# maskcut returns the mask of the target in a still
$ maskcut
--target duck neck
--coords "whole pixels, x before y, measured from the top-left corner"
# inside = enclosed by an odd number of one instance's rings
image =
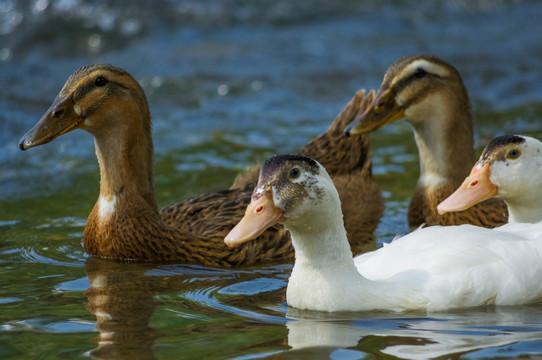
[[[429,111],[425,114],[421,110],[417,118],[409,121],[413,128],[420,159],[420,185],[427,187],[439,186],[443,183],[452,183],[458,186],[468,174],[474,163],[473,136],[472,118],[468,99],[456,95],[448,96],[435,95],[432,99],[425,101],[434,109],[434,104],[438,104],[439,111]]]
[[[296,260],[295,261],[295,267],[306,266],[308,265],[312,267],[316,266],[324,268],[330,265],[334,266],[338,264],[343,265],[351,264],[353,267],[353,259],[351,250],[346,237],[346,232],[342,223],[342,217],[340,224],[329,224],[329,226],[319,226],[316,228],[308,228],[307,226],[299,227],[288,227],[292,237],[292,242],[295,249]]]
[[[153,144],[150,129],[150,119],[141,119],[141,121],[124,121],[115,128],[102,133],[94,134],[95,138],[96,153],[99,163],[101,176],[100,187],[100,200],[110,202],[115,200],[121,194],[125,197],[143,200],[154,210],[158,211],[154,192],[153,171]]]
[[[311,224],[320,224],[314,227],[303,226],[299,227],[289,227],[295,252],[295,263],[289,281],[287,289],[287,301],[290,306],[302,309],[325,311],[365,310],[383,308],[387,307],[386,288],[376,282],[368,280],[359,273],[354,263],[351,251],[346,236],[346,232],[342,223],[342,217],[327,216],[331,221],[324,219],[313,220]]]
[[[541,195],[537,196],[532,194],[527,195],[529,196],[523,196],[520,198],[507,199],[503,199],[507,206],[509,215],[508,222],[511,223],[536,223],[542,221],[542,206],[540,203]]]
[[[342,213],[339,207],[334,210],[327,211],[321,216],[314,214],[307,215],[311,218],[309,219],[297,221],[295,225],[287,225],[288,230],[290,231],[295,252],[295,257],[294,272],[299,271],[304,273],[303,269],[316,270],[321,273],[335,274],[343,272],[352,272],[357,273],[343,223]],[[334,207],[329,205],[328,210]]]

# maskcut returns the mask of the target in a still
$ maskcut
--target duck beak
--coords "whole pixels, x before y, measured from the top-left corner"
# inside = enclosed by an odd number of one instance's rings
[[[262,234],[266,229],[280,221],[284,216],[283,211],[276,207],[272,198],[272,190],[267,190],[263,195],[253,196],[252,200],[247,209],[244,216],[238,224],[229,232],[224,241],[229,247],[233,247],[253,239]]]
[[[395,93],[393,87],[379,93],[363,114],[354,120],[345,130],[345,134],[348,136],[365,134],[375,130],[386,124],[402,118],[404,115],[405,109],[396,102],[395,97]]]
[[[65,96],[58,96],[50,107],[37,124],[22,137],[19,143],[20,150],[24,150],[47,143],[62,135],[71,131],[79,127],[83,120],[75,111],[72,94]]]
[[[490,181],[490,163],[486,163],[481,167],[478,163],[474,166],[470,174],[464,181],[460,187],[451,195],[437,206],[437,212],[441,215],[447,212],[463,211],[480,202],[496,196],[499,188]]]

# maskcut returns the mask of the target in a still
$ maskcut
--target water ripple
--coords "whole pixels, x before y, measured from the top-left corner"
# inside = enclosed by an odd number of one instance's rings
[[[79,333],[94,332],[95,322],[87,322],[79,320],[57,321],[53,321],[49,319],[37,318],[32,319],[20,321],[12,324],[6,324],[2,326],[4,331],[11,331],[15,332],[20,331],[46,332],[53,333]]]
[[[46,265],[70,267],[84,267],[85,255],[82,249],[75,253],[72,248],[67,246],[59,246],[55,248],[46,247],[39,249],[31,247],[26,247],[20,248],[20,254],[25,261],[32,263],[38,263]],[[64,260],[58,260],[60,259],[66,259]]]
[[[280,305],[284,300],[284,294],[287,283],[285,279],[289,274],[291,266],[279,265],[277,266],[267,267],[249,270],[228,270],[189,266],[180,266],[168,267],[176,274],[190,275],[189,279],[185,280],[187,288],[177,293],[178,298],[208,309],[204,311],[217,311],[250,320],[276,324],[285,322],[284,316],[285,308]],[[258,301],[264,299],[267,301]]]

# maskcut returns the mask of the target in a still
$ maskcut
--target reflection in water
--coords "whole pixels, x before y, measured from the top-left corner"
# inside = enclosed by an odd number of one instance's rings
[[[398,358],[421,359],[445,357],[457,358],[465,354],[484,349],[496,348],[495,352],[504,353],[502,347],[522,342],[542,341],[542,308],[526,307],[501,307],[460,311],[460,312],[423,315],[418,317],[414,314],[398,317],[377,317],[372,313],[370,318],[353,319],[352,315],[344,314],[319,314],[302,312],[289,308],[287,316],[293,319],[286,325],[289,331],[288,342],[296,354],[321,353],[324,348],[328,354],[346,349],[358,352],[360,356],[364,354],[371,354],[378,356],[390,355]],[[511,356],[523,354],[520,345],[516,353],[502,355]]]
[[[149,322],[158,304],[153,295],[163,289],[163,282],[144,275],[146,268],[142,266],[133,266],[126,264],[94,258],[89,258],[86,263],[85,269],[91,285],[84,293],[88,300],[87,309],[96,316],[97,322],[96,328],[100,333],[93,341],[98,342],[98,347],[89,354],[95,359],[154,359],[153,344],[156,338],[160,336],[158,331],[149,326]]]
[[[163,307],[174,316],[181,329],[174,341],[181,342],[197,342],[200,335],[231,337],[231,331],[239,331],[241,322],[243,327],[249,328],[256,324],[255,328],[275,325],[280,328],[286,321],[283,315],[284,294],[286,285],[284,273],[290,271],[291,265],[279,265],[268,268],[233,270],[214,269],[196,266],[170,265],[159,265],[147,263],[126,263],[90,257],[85,264],[85,270],[91,285],[84,293],[88,300],[87,310],[96,316],[96,325],[99,335],[90,341],[98,343],[98,347],[90,352],[90,357],[98,359],[155,359],[155,340],[161,337],[171,337],[173,327],[169,323],[167,333],[150,325],[152,318],[159,327],[161,320],[153,319],[156,310]],[[182,325],[185,317],[190,317],[198,320],[189,325]],[[186,352],[190,352],[190,345],[185,344]],[[160,297],[167,299],[168,303],[160,302]],[[221,321],[213,321],[214,317]]]
[[[491,357],[495,355],[517,356],[529,352],[529,343],[542,344],[542,306],[496,307],[441,313],[408,313],[404,314],[380,312],[354,313],[325,313],[302,311],[284,307],[285,280],[292,266],[234,270],[211,269],[201,267],[156,265],[146,263],[130,264],[93,258],[89,258],[84,266],[91,285],[84,293],[88,300],[87,309],[96,316],[98,336],[90,340],[99,344],[89,355],[96,359],[156,359],[156,339],[162,344],[174,341],[174,354],[196,356],[193,347],[210,342],[229,348],[232,353],[224,353],[224,357],[248,359],[263,357],[326,359],[332,357],[362,358],[367,356],[417,359],[447,357],[457,358],[466,354],[475,357]],[[241,334],[245,347],[230,348],[228,341]],[[164,308],[166,313],[181,314],[178,318],[166,315],[177,328],[168,323],[165,328],[153,328],[162,326]],[[196,349],[206,356],[215,353],[210,349]],[[186,325],[184,316],[199,318],[194,322]],[[256,333],[272,327],[274,332]]]

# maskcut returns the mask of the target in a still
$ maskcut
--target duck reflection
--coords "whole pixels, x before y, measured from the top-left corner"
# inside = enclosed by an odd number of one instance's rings
[[[86,262],[85,269],[91,285],[83,294],[88,298],[87,310],[95,315],[97,322],[96,327],[100,334],[94,340],[99,346],[90,353],[93,358],[100,359],[154,359],[153,346],[155,339],[159,337],[160,333],[149,325],[150,320],[159,302],[155,300],[154,294],[164,287],[161,279],[144,276],[149,267],[142,264],[128,264],[94,258],[89,258]]]
[[[84,293],[88,300],[87,309],[96,316],[96,325],[99,335],[92,339],[98,346],[89,353],[93,359],[155,359],[155,344],[158,338],[167,349],[181,344],[185,355],[192,352],[200,339],[216,342],[216,348],[201,352],[208,355],[221,349],[232,354],[253,354],[256,358],[261,351],[269,352],[267,358],[296,359],[362,358],[366,357],[423,359],[430,358],[457,358],[480,351],[479,357],[491,357],[496,354],[490,351],[512,351],[510,357],[522,355],[521,349],[532,341],[542,345],[542,305],[515,307],[494,307],[432,314],[420,313],[399,314],[382,312],[358,313],[327,313],[302,311],[285,307],[284,301],[287,273],[291,270],[290,266],[236,270],[226,270],[196,267],[166,266],[146,263],[130,264],[94,258],[88,258],[85,267],[91,285]],[[168,320],[161,310],[155,315],[156,308],[178,316],[173,323],[160,323]],[[226,344],[233,336],[243,340],[241,346],[233,347]],[[253,331],[263,331],[252,338]]]
[[[286,332],[282,326],[287,320],[273,307],[283,302],[286,284],[283,278],[292,267],[276,265],[268,268],[262,267],[251,269],[220,269],[195,266],[171,265],[159,265],[151,263],[128,263],[89,257],[84,266],[91,285],[84,293],[88,300],[86,309],[96,316],[96,325],[99,335],[91,340],[99,345],[89,353],[91,357],[97,359],[155,359],[155,341],[162,337],[164,346],[169,348],[168,342],[172,347],[184,342],[183,351],[189,353],[196,342],[204,338],[227,339],[247,331],[275,325],[282,330],[275,332],[273,342],[285,342]],[[166,324],[170,318],[164,312],[175,316],[175,321]],[[153,315],[157,309],[161,309],[160,314]],[[260,339],[264,344],[270,339]],[[159,330],[149,325],[154,324]]]
[[[311,354],[325,354],[328,359],[334,353],[352,358],[365,357],[368,353],[378,358],[400,358],[417,359],[440,358],[458,358],[466,354],[489,348],[498,348],[518,343],[542,340],[542,306],[523,306],[521,307],[496,307],[435,314],[429,315],[422,313],[401,314],[397,317],[389,317],[389,313],[371,313],[370,318],[356,317],[361,314],[330,314],[300,311],[290,307],[287,316],[293,320],[286,324],[288,330],[288,341],[293,357]],[[318,355],[312,358],[322,358]]]

